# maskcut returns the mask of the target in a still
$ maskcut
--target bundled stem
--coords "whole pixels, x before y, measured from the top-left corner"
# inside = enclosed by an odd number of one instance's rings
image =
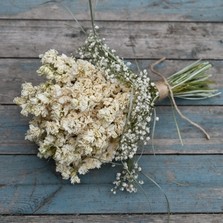
[[[174,97],[192,100],[197,100],[210,98],[219,95],[220,93],[217,89],[213,89],[209,86],[214,82],[209,80],[209,79],[212,75],[207,74],[206,71],[213,66],[208,62],[206,61],[196,61],[167,78],[168,83],[170,86],[173,93]]]
[[[193,100],[197,100],[210,98],[222,94],[216,89],[212,89],[209,85],[215,83],[209,79],[212,75],[206,73],[207,70],[213,66],[210,63],[205,61],[197,61],[189,65],[177,72],[165,79],[165,81],[160,81],[156,82],[156,86],[159,92],[159,99],[162,100],[170,95],[169,88],[170,88],[175,98],[179,98]],[[163,59],[157,62],[160,63]]]
[[[158,72],[153,67],[166,59],[162,57],[162,59],[151,65],[151,70],[156,74],[164,80],[156,83],[156,86],[159,92],[159,100],[168,97],[169,95],[175,108],[179,115],[193,125],[199,129],[206,135],[207,139],[211,139],[209,135],[202,127],[185,116],[181,112],[177,106],[174,97],[178,97],[180,98],[193,100],[198,99],[204,99],[208,98],[213,97],[220,94],[218,90],[210,88],[209,84],[214,82],[208,80],[211,75],[208,75],[204,72],[212,66],[209,62],[204,62],[198,61],[186,67],[174,74],[167,78],[164,77]]]

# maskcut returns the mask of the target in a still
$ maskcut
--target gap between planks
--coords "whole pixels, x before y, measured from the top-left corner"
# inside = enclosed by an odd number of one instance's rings
[[[117,222],[124,223],[139,223],[137,222],[144,223],[167,223],[167,214],[157,215],[148,215],[144,214],[140,215],[129,214],[124,215],[118,214],[120,215],[28,215],[20,216],[22,215],[12,216],[0,216],[0,221],[3,223],[63,223],[85,223],[89,222],[100,223],[119,223]],[[223,214],[176,214],[170,216],[170,222],[181,223],[222,223]]]

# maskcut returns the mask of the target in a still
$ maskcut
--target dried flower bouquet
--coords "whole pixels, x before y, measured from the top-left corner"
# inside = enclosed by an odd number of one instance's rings
[[[161,82],[153,83],[150,79],[147,70],[141,71],[137,74],[131,71],[129,62],[125,62],[116,55],[114,50],[110,49],[98,35],[94,29],[89,35],[84,44],[79,51],[80,59],[64,55],[60,55],[56,50],[52,49],[40,56],[42,64],[37,73],[47,79],[44,83],[34,86],[30,83],[23,83],[21,96],[15,98],[14,102],[22,108],[21,114],[25,116],[33,115],[25,138],[38,144],[38,157],[55,159],[56,171],[61,173],[63,179],[70,179],[71,183],[80,183],[79,175],[86,174],[89,170],[101,167],[103,163],[122,164],[123,170],[116,175],[112,192],[116,193],[117,189],[133,192],[137,192],[137,185],[144,182],[137,177],[141,170],[134,158],[138,148],[138,142],[143,141],[145,145],[150,139],[150,124],[152,120],[154,105],[159,98],[164,98],[168,95],[185,99],[204,99],[220,94],[208,86],[210,76],[205,71],[212,66],[207,62],[198,61],[188,66]]]

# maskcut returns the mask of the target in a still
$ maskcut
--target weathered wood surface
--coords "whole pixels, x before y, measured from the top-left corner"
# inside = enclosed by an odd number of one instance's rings
[[[140,158],[139,163],[142,168],[144,173],[150,176],[162,185],[167,186],[189,187],[191,186],[204,187],[204,188],[213,186],[220,187],[223,179],[223,156],[219,155],[185,155],[181,156],[175,155],[168,156],[164,155],[145,155]],[[6,166],[8,162],[9,164],[6,171],[1,171],[0,176],[0,184],[2,188],[9,186],[13,187],[15,185],[35,185],[33,186],[42,185],[55,185],[64,186],[73,187],[74,193],[84,184],[85,186],[99,184],[97,185],[108,184],[108,195],[112,195],[109,190],[112,186],[112,182],[115,178],[115,173],[121,170],[120,164],[113,168],[112,169],[110,164],[104,165],[101,169],[91,171],[87,174],[82,176],[80,175],[82,184],[71,185],[69,181],[61,179],[60,174],[55,172],[55,166],[52,160],[41,159],[34,155],[0,155],[0,162]],[[146,179],[143,187],[147,187],[153,184]],[[89,192],[90,197],[94,195]],[[213,197],[215,193],[213,190]],[[128,193],[122,192],[126,195]],[[153,188],[159,189],[152,186]]]
[[[59,174],[55,172],[55,167],[52,161],[42,160],[36,157],[37,147],[32,143],[24,140],[24,136],[28,126],[28,119],[20,116],[20,109],[15,106],[12,101],[14,97],[19,95],[22,82],[29,81],[37,85],[41,80],[35,72],[39,65],[38,55],[51,48],[56,48],[61,52],[69,54],[82,44],[86,37],[72,17],[61,4],[44,0],[7,0],[0,3],[0,78],[0,210],[0,214],[35,214],[31,216],[0,216],[0,222],[132,222],[167,222],[167,215],[147,215],[142,213],[167,213],[166,202],[162,193],[155,185],[147,181],[143,187],[148,196],[151,206],[142,191],[137,194],[119,193],[116,197],[110,193],[111,183],[115,176],[115,170],[108,165],[99,170],[95,170],[82,177],[83,184],[77,185],[71,185],[68,181],[62,180]],[[95,16],[100,29],[101,36],[105,38],[110,47],[116,49],[118,54],[133,62],[132,69],[137,70],[134,62],[135,58],[142,69],[163,56],[168,60],[156,67],[165,77],[196,59],[210,59],[214,66],[211,71],[216,81],[216,87],[222,91],[223,87],[223,4],[222,0],[214,0],[181,1],[169,0],[150,1],[142,0],[136,1],[98,0]],[[151,144],[143,148],[143,155],[140,161],[145,172],[159,183],[167,195],[171,206],[171,212],[176,213],[171,218],[171,222],[221,223],[223,210],[223,136],[223,125],[222,94],[220,96],[206,101],[188,102],[177,100],[181,110],[184,114],[204,127],[211,134],[211,140],[207,141],[199,131],[186,122],[179,119],[179,123],[184,143],[182,148],[178,138],[171,108],[168,101],[164,101],[158,104],[157,112],[160,120],[157,124],[154,142],[156,156],[153,156]],[[65,0],[60,2],[71,10],[84,28],[88,32],[91,27],[87,4],[88,0]],[[108,213],[122,215],[102,215]],[[208,213],[206,214],[191,214],[187,213]],[[158,78],[151,74],[152,79]]]
[[[100,33],[102,37],[106,38],[106,42],[111,48],[116,49],[118,54],[122,57],[129,58],[153,58],[157,59],[165,56],[169,59],[221,59],[223,56],[222,48],[223,44],[223,23],[203,23],[155,22],[116,22],[97,22],[100,28]],[[68,54],[75,52],[85,41],[86,36],[74,21],[60,21],[38,20],[0,20],[0,37],[1,41],[0,50],[0,57],[4,58],[11,57],[36,57],[48,49],[53,48],[61,52]],[[82,24],[87,32],[90,28],[90,22],[82,22]]]
[[[132,215],[67,215],[39,216],[0,216],[0,221],[6,223],[84,223],[88,222],[101,223],[115,223],[119,222],[124,223],[162,223],[167,223],[167,215],[145,215],[147,214],[139,215],[134,214]],[[170,221],[178,223],[222,223],[223,215],[221,214],[178,214],[170,216]]]
[[[1,202],[0,209],[0,213],[9,214],[55,214],[120,213],[167,213],[166,202],[162,193],[158,188],[146,179],[143,187],[149,197],[147,199],[144,193],[139,190],[137,194],[132,194],[120,192],[115,197],[110,191],[112,186],[111,182],[115,177],[115,173],[120,168],[112,168],[108,165],[98,170],[94,170],[90,173],[82,178],[82,184],[76,185],[72,185],[66,181],[62,181],[58,175],[54,172],[52,164],[39,159],[35,156],[18,156],[0,156],[1,165],[12,164],[7,169],[7,173],[2,172],[0,178],[1,187],[0,194]],[[208,210],[213,213],[222,211],[223,187],[222,189],[223,173],[223,156],[214,155],[182,156],[153,156],[143,156],[140,161],[144,173],[156,180],[163,189],[168,197],[171,207],[171,211],[175,213],[187,212],[192,213],[196,207],[196,212],[204,212]]]
[[[223,122],[222,115],[223,117],[223,111],[221,106],[217,106],[205,107],[201,106],[191,107],[187,106],[179,107],[182,112],[187,115],[187,116],[201,125],[208,131],[212,139],[208,141],[200,131],[178,117],[178,121],[184,144],[184,146],[181,146],[173,116],[172,108],[168,106],[159,106],[157,109],[157,114],[161,120],[155,125],[157,125],[153,142],[156,154],[204,154],[208,153],[215,154],[223,154],[222,143],[223,145],[223,134],[222,130]],[[0,154],[36,154],[37,148],[34,143],[24,140],[24,136],[28,128],[28,119],[20,115],[20,108],[13,106],[0,106],[0,113]],[[153,154],[151,143],[147,146],[143,146],[144,152],[146,154]]]
[[[40,59],[0,59],[0,75],[1,79],[0,86],[1,91],[0,94],[0,104],[12,104],[13,98],[21,94],[21,84],[25,82],[30,82],[36,85],[45,80],[37,75],[36,71],[40,65]],[[191,60],[166,60],[166,61],[157,66],[157,70],[167,77],[172,74],[193,62],[195,62]],[[223,71],[223,61],[219,60],[211,60],[213,67],[207,72],[214,75],[212,79],[216,81],[215,82],[214,86],[221,91],[223,90],[223,81],[222,77]],[[177,101],[179,105],[223,105],[223,94],[209,100],[203,100],[195,101],[181,100]],[[153,64],[157,60],[138,60],[137,63],[141,69],[149,69],[149,65]],[[130,60],[132,63],[131,69],[137,72],[136,61],[134,60]],[[149,74],[152,80],[160,79],[150,71]],[[169,104],[167,99],[161,104]]]
[[[222,0],[216,0],[212,1],[208,0],[203,0],[189,1],[185,0],[181,1],[157,0],[121,0],[98,0],[95,6],[96,11],[95,16],[97,20],[114,20],[118,21],[122,20],[135,21],[223,21],[222,6]],[[59,19],[72,20],[73,16],[64,8],[68,8],[74,15],[77,20],[89,20],[89,13],[88,0],[71,0],[57,1],[57,4],[56,1],[38,0],[31,0],[27,1],[23,0],[8,0],[1,2],[0,13],[0,18],[33,19]]]

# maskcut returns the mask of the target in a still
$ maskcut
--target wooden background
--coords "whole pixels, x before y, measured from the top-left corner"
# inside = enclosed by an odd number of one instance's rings
[[[28,119],[19,115],[20,109],[12,103],[14,97],[20,95],[21,83],[28,81],[38,84],[41,80],[34,71],[40,66],[38,55],[49,49],[54,48],[63,53],[70,54],[83,44],[86,37],[65,7],[70,10],[87,32],[91,29],[87,0],[67,0],[54,2],[45,0],[0,0],[0,72],[1,77],[0,90],[0,222],[76,222],[80,223],[89,222],[150,222],[154,223],[167,222],[167,204],[161,191],[150,182],[145,182],[144,188],[148,196],[148,201],[141,190],[136,194],[119,193],[115,196],[110,193],[111,184],[117,170],[108,165],[96,171],[92,171],[82,178],[82,184],[75,186],[64,180],[56,173],[53,162],[40,159],[36,157],[37,148],[34,144],[24,140],[24,135],[28,127]],[[168,59],[158,66],[158,70],[167,76],[199,58],[209,60],[213,65],[211,72],[219,90],[223,90],[223,0],[198,0],[194,1],[184,0],[179,1],[175,0],[98,0],[95,13],[96,23],[100,28],[101,37],[105,37],[108,45],[116,50],[119,55],[133,62],[137,60],[141,68],[146,68],[152,63],[164,55]],[[187,116],[203,126],[211,134],[211,140],[207,141],[199,131],[179,118],[180,127],[184,143],[184,147],[180,145],[173,117],[172,108],[167,100],[157,105],[157,113],[160,118],[156,129],[154,142],[156,155],[154,156],[150,145],[145,148],[145,152],[140,162],[144,172],[156,180],[168,196],[171,209],[171,222],[221,223],[223,218],[223,117],[223,95],[212,99],[194,102],[179,100],[177,102],[181,111]]]

